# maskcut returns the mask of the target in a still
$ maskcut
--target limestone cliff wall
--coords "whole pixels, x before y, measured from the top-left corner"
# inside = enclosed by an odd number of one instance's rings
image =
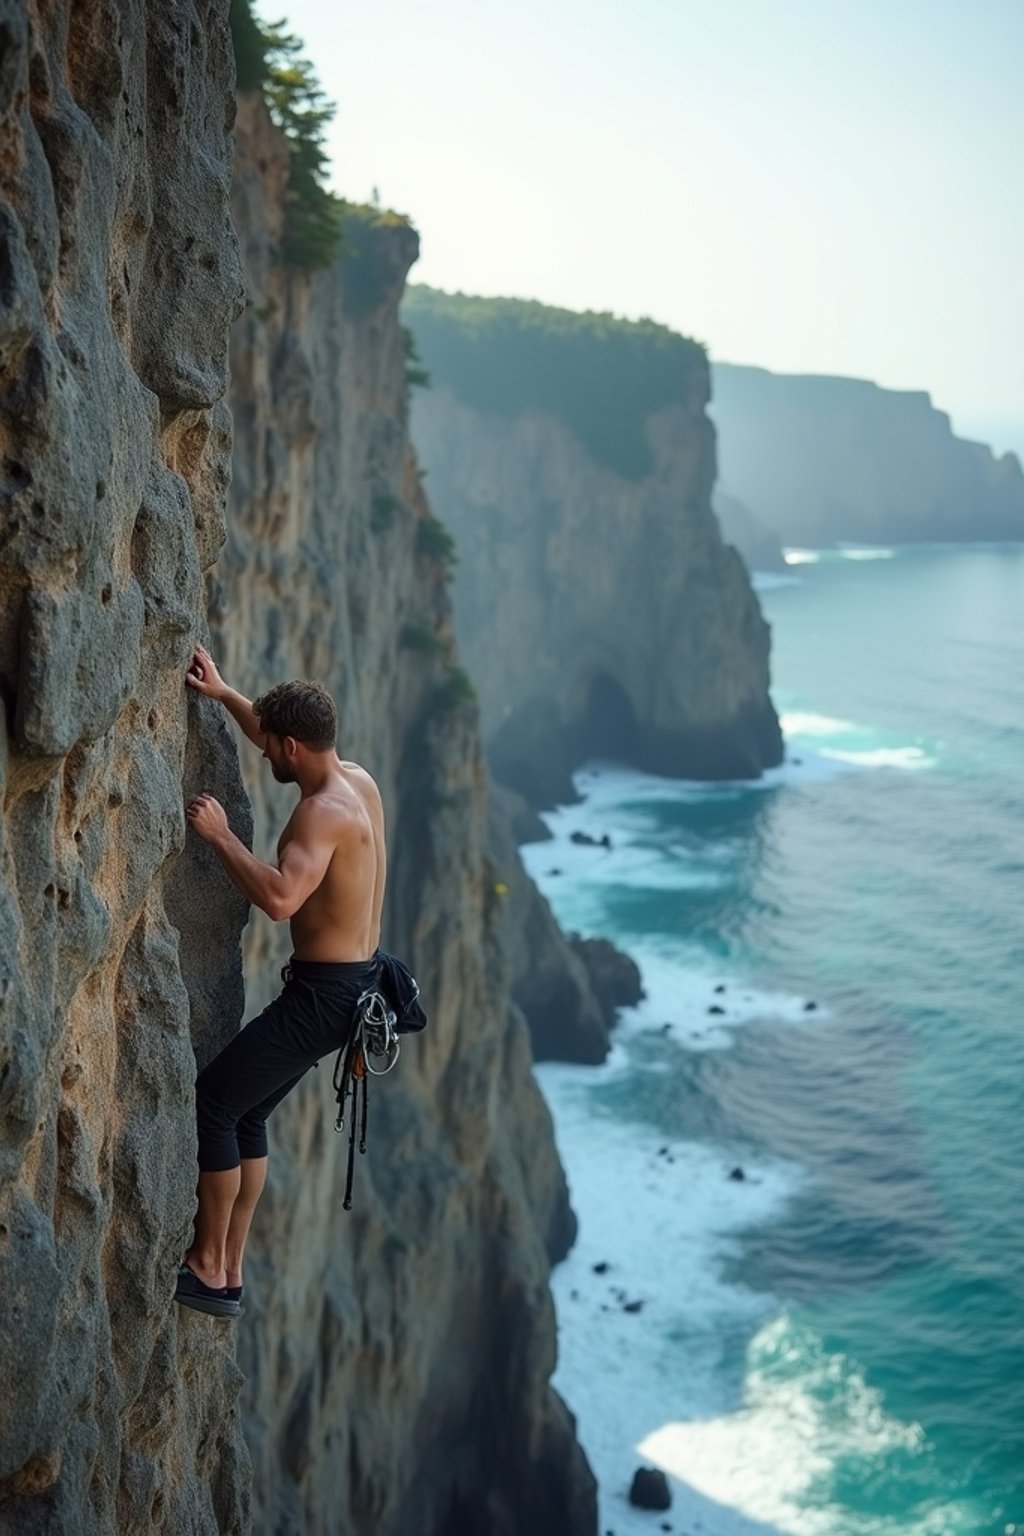
[[[504,345],[472,337],[461,353],[444,345],[444,328],[459,326],[459,300],[433,297],[429,326],[417,327],[417,304],[408,311],[432,385],[416,393],[413,428],[436,512],[453,531],[458,551],[455,597],[457,634],[479,692],[485,733],[496,774],[540,806],[571,797],[570,770],[588,755],[607,754],[657,772],[696,777],[755,775],[781,757],[781,736],[769,696],[769,632],[739,553],[724,543],[710,503],[715,474],[715,432],[705,411],[709,385],[706,359],[696,347],[684,354],[669,397],[640,422],[648,461],[637,471],[621,473],[554,408],[481,409],[451,357],[470,356],[475,377],[502,376]],[[540,353],[532,382],[529,370],[529,330],[517,338],[516,372],[524,393],[551,394]],[[586,394],[589,377],[615,366],[601,334],[596,334],[577,389]],[[636,408],[624,391],[619,406],[624,417]],[[614,380],[599,392],[605,411]]]
[[[228,541],[211,585],[216,654],[230,680],[250,694],[290,675],[320,676],[341,702],[340,749],[372,770],[382,788],[389,831],[390,871],[384,942],[414,966],[432,1019],[426,1035],[406,1042],[396,1071],[371,1085],[369,1155],[358,1160],[354,1210],[343,1213],[344,1145],[334,1134],[329,1060],[305,1079],[271,1120],[271,1179],[255,1223],[240,1348],[259,1530],[432,1536],[531,1531],[569,1536],[595,1529],[593,1485],[568,1414],[548,1385],[556,1350],[548,1265],[571,1241],[572,1223],[546,1108],[531,1075],[527,1026],[507,1000],[508,974],[499,931],[505,907],[486,848],[486,781],[475,708],[458,686],[447,581],[406,428],[405,350],[396,312],[418,238],[403,220],[354,210],[346,225],[346,261],[312,279],[275,262],[286,160],[260,101],[243,98],[239,109],[234,207],[254,302],[232,335],[230,396],[236,436]],[[246,745],[242,757],[254,807],[256,848],[267,856],[293,801]],[[246,942],[251,1008],[276,987],[288,935],[255,917]]]
[[[1024,475],[1014,454],[996,458],[988,447],[955,437],[948,415],[934,408],[926,392],[885,390],[868,381],[822,376],[780,376],[761,369],[716,363],[713,370],[714,414],[721,436],[720,462],[723,485],[786,543],[818,545],[839,541],[898,542],[1024,538]]]
[[[234,1533],[249,1530],[249,1460],[240,1427],[232,1334],[172,1305],[177,1264],[191,1236],[195,1188],[194,1049],[208,1056],[242,1010],[239,937],[246,913],[201,847],[186,838],[182,799],[201,783],[217,792],[243,835],[249,818],[234,749],[219,718],[182,687],[192,643],[204,633],[203,576],[222,544],[230,433],[223,409],[229,324],[242,305],[243,280],[228,210],[232,70],[225,5],[199,0],[55,0],[47,6],[0,2],[0,781],[5,794],[0,843],[0,1531],[15,1533]]]

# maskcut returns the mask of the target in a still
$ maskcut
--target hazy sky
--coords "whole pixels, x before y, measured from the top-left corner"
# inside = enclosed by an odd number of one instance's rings
[[[367,0],[352,6],[321,0],[259,0],[263,17],[286,16],[339,108],[331,139],[336,188],[350,198],[366,199],[376,185],[384,203],[411,215],[421,234],[422,254],[412,278],[450,289],[538,298],[554,304],[653,317],[705,342],[715,358],[777,369],[856,375],[898,388],[926,388],[959,428],[1005,445],[1024,440],[1024,208],[1021,179],[1024,126],[1024,0],[560,0],[522,0],[498,6],[483,0]]]

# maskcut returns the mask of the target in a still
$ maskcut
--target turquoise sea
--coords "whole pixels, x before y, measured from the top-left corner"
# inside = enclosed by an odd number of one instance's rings
[[[788,763],[755,784],[696,786],[594,763],[577,778],[584,800],[547,817],[556,839],[522,851],[564,926],[610,937],[639,960],[648,997],[624,1016],[606,1067],[539,1067],[581,1222],[580,1244],[554,1275],[561,1345],[556,1384],[572,1407],[601,1485],[601,1529],[624,1536],[668,1522],[677,1533],[729,1536],[1013,1536],[1024,1527],[1024,551],[1021,546],[791,552],[790,574],[760,592],[773,632],[773,693],[786,734]],[[670,1474],[674,1510],[662,1518],[631,1511],[624,1494],[641,1460]],[[611,852],[570,844],[575,828],[611,836]]]

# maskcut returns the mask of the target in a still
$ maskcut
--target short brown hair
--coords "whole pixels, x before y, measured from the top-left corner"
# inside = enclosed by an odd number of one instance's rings
[[[281,737],[290,736],[314,751],[326,751],[335,748],[338,725],[337,709],[331,694],[319,681],[292,680],[277,685],[254,701],[253,708],[258,717],[261,730]]]

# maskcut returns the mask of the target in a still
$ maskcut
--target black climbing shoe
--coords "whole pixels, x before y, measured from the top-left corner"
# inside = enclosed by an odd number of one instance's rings
[[[225,1292],[226,1296],[230,1299],[236,1301],[240,1304],[243,1296],[243,1286],[234,1286],[236,1287],[227,1286]]]
[[[227,1317],[237,1317],[240,1313],[239,1299],[230,1293],[228,1287],[214,1288],[207,1285],[183,1262],[179,1267],[174,1299],[181,1304],[214,1316]],[[232,1288],[238,1292],[241,1288]]]

